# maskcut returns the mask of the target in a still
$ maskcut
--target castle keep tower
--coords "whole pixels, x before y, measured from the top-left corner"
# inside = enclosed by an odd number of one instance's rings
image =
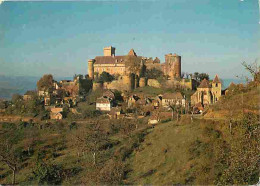
[[[89,61],[88,59],[88,72],[89,78],[94,79],[94,64],[95,60],[94,59],[90,59]]]
[[[166,54],[165,57],[166,70],[166,74],[172,79],[176,77],[179,78],[181,77],[181,56],[179,56],[176,54],[173,55],[171,52],[170,54]]]
[[[117,49],[111,46],[107,47],[106,47],[102,50],[104,50],[104,56],[115,56],[115,49]]]

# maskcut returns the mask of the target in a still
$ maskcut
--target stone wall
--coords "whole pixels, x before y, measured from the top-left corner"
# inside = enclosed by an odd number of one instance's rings
[[[147,84],[149,86],[157,88],[161,88],[161,85],[158,80],[154,79],[148,79]]]
[[[104,89],[116,89],[120,91],[129,91],[133,89],[134,81],[134,79],[132,77],[128,76],[120,76],[118,79],[108,83],[109,82],[104,83],[103,86]]]

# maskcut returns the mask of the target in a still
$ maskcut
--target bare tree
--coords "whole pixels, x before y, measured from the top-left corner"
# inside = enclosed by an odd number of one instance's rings
[[[172,121],[174,117],[174,112],[176,112],[177,121],[179,121],[179,114],[181,107],[180,103],[176,101],[175,101],[169,105],[170,110],[171,108],[172,114]]]
[[[90,124],[88,127],[79,129],[80,130],[75,131],[75,135],[74,133],[71,139],[75,142],[71,142],[77,145],[79,150],[78,152],[78,156],[80,156],[80,152],[82,152],[84,156],[85,154],[85,152],[90,152],[93,158],[93,165],[95,166],[97,162],[97,158],[99,153],[102,149],[102,147],[107,141],[108,140],[107,135],[101,128],[101,124],[100,126],[99,121],[98,119],[95,123],[90,126]]]
[[[15,152],[15,148],[13,144],[8,140],[10,139],[1,139],[0,146],[0,161],[7,165],[12,171],[13,174],[12,181],[13,186],[16,182],[16,177],[17,169],[19,161],[19,159],[16,155]]]
[[[249,73],[250,71],[250,73],[254,79],[254,81],[255,81],[259,82],[260,80],[260,64],[259,66],[257,60],[255,60],[255,62],[251,64],[246,64],[248,63],[244,62],[242,64]]]

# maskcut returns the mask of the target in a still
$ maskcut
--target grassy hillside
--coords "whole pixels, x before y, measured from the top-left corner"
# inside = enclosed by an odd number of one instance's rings
[[[201,130],[197,123],[191,124],[184,124],[178,125],[174,122],[171,122],[157,126],[149,135],[148,134],[139,149],[135,151],[131,158],[129,159],[131,172],[129,174],[127,180],[132,184],[154,184],[158,185],[165,184],[186,184],[185,178],[186,179],[185,175],[188,169],[190,168],[189,163],[189,155],[188,151],[190,146],[199,136]]]
[[[231,94],[232,90],[231,90],[229,95],[221,97],[220,101],[211,107],[205,116],[207,118],[224,118],[229,119],[230,117],[234,117],[238,119],[243,117],[243,114],[249,112],[255,113],[259,113],[260,109],[260,86],[256,87],[250,88],[246,87],[245,86],[242,90],[234,89],[235,92]]]
[[[160,185],[167,184],[222,184],[226,185],[231,184],[256,184],[260,175],[260,130],[259,115],[255,114],[259,112],[259,88],[253,87],[244,87],[243,92],[238,92],[231,96],[222,97],[222,100],[212,107],[205,118],[196,119],[192,122],[187,118],[177,123],[172,121],[167,123],[156,126],[152,132],[145,137],[144,141],[141,145],[132,155],[129,160],[129,169],[131,170],[127,176],[127,183],[136,184],[156,184]]]

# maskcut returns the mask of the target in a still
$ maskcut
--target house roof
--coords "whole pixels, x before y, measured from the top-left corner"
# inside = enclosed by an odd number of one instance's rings
[[[28,91],[23,95],[33,95],[37,92],[30,90]]]
[[[109,99],[104,97],[99,97],[101,98],[97,98],[96,103],[110,103],[110,100]]]
[[[160,59],[157,57],[156,57],[153,62],[154,63],[160,63]]]
[[[216,75],[213,81],[213,83],[221,83],[221,81],[219,79],[218,75]]]
[[[180,92],[177,92],[173,93],[166,93],[162,95],[162,99],[183,99],[183,97],[181,93]]]
[[[130,56],[137,56],[134,50],[135,49],[131,49],[128,54]]]
[[[136,103],[140,105],[146,105],[147,101],[146,103],[146,99],[139,99],[139,101],[138,99]]]
[[[204,78],[198,88],[211,88],[211,86],[208,80],[205,79]]]
[[[109,64],[122,63],[120,64],[124,63],[125,57],[126,56],[96,56],[95,59],[95,64]]]
[[[111,90],[106,90],[103,94],[104,97],[107,97],[112,99],[116,98],[115,97],[114,91],[113,93]]]

